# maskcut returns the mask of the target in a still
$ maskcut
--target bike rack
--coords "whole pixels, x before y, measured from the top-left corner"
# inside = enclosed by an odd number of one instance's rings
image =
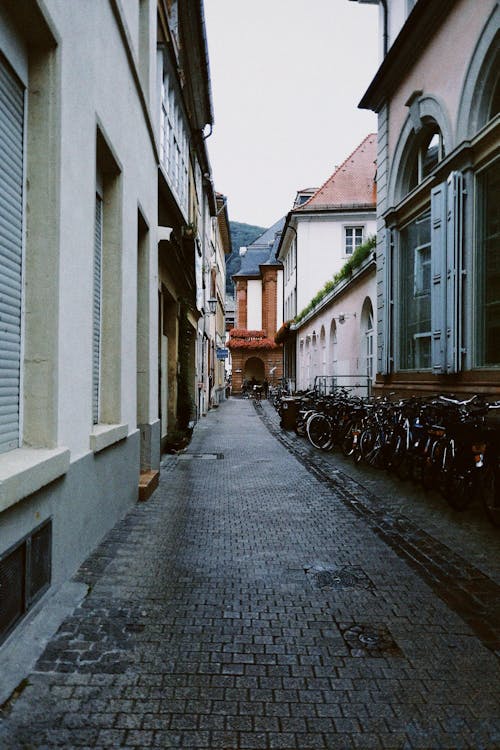
[[[365,399],[371,398],[372,383],[372,379],[368,376],[353,375],[349,374],[345,375],[338,374],[336,375],[327,375],[315,376],[314,381],[314,391],[317,396],[333,395],[340,390],[347,390],[349,395],[356,396]]]

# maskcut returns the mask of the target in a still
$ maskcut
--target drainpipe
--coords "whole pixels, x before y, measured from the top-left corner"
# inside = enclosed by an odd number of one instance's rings
[[[350,0],[362,4],[381,4],[383,11],[383,58],[387,55],[389,43],[388,38],[388,13],[387,0]]]

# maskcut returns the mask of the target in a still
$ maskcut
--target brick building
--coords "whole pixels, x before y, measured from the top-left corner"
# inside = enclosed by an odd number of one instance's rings
[[[254,379],[261,384],[266,378],[269,383],[277,382],[282,376],[282,347],[274,342],[274,335],[282,323],[283,273],[282,264],[275,257],[285,219],[281,219],[246,248],[241,248],[241,268],[233,277],[235,285],[235,328],[231,329],[228,345],[231,351],[233,392],[241,393],[243,381]]]

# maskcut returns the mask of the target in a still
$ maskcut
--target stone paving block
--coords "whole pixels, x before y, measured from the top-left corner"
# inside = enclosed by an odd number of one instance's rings
[[[500,567],[490,547],[474,548],[470,538],[443,557],[451,536],[433,514],[436,537],[395,508],[387,493],[373,494],[384,480],[372,478],[366,487],[339,471],[332,482],[324,475],[340,457],[314,453],[294,435],[281,442],[270,406],[263,403],[261,420],[251,403],[233,399],[205,419],[211,430],[196,431],[186,453],[221,453],[225,458],[213,462],[164,458],[159,488],[146,504],[138,505],[120,522],[78,572],[77,579],[92,587],[87,597],[50,642],[24,692],[0,712],[0,748],[22,750],[36,737],[37,750],[59,747],[186,748],[273,748],[402,748],[500,747],[498,718],[500,675],[498,662],[487,642],[493,631],[465,611],[471,601],[485,613],[491,577]],[[351,624],[384,625],[401,651],[400,655],[354,658],[341,633]],[[306,570],[358,571],[356,579],[367,586],[315,586]],[[460,603],[420,576],[424,556],[430,571],[461,579]],[[410,545],[421,545],[414,567],[409,563]]]

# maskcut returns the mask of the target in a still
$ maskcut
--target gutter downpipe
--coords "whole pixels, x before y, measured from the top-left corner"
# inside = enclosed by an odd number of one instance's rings
[[[387,56],[388,48],[388,13],[387,0],[378,0],[382,6],[383,12],[383,57]]]

